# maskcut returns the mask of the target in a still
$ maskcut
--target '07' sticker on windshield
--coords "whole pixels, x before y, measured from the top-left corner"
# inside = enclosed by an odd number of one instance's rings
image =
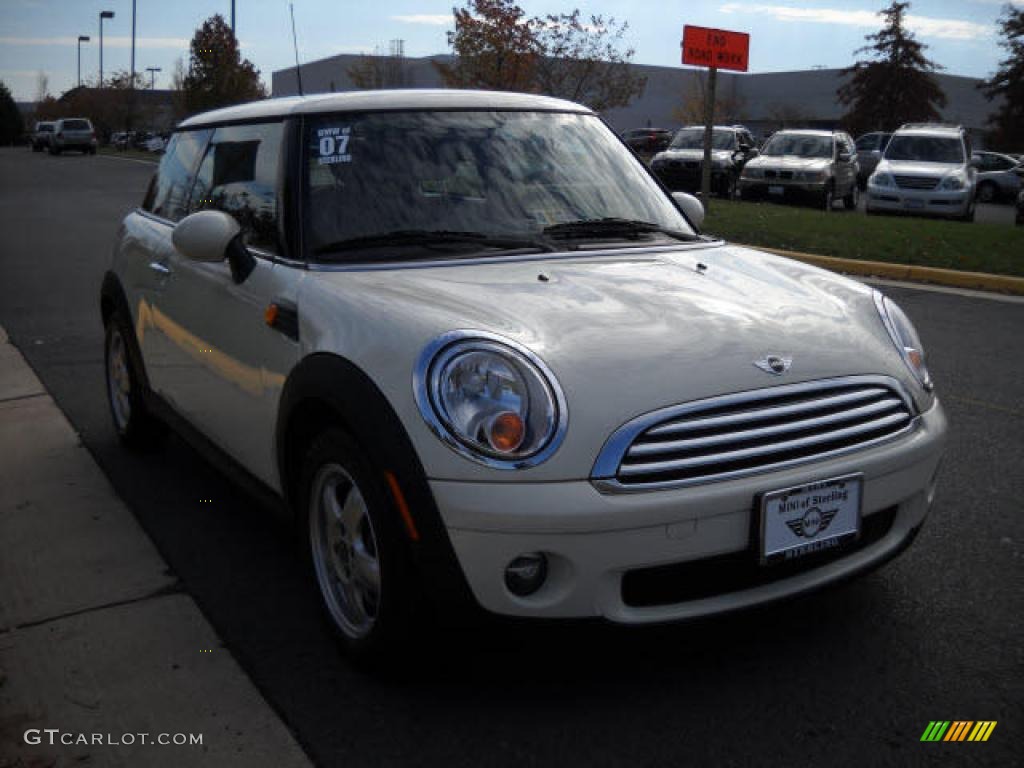
[[[351,162],[352,158],[347,150],[351,132],[351,126],[339,127],[322,128],[317,130],[318,146],[318,164],[320,165]]]

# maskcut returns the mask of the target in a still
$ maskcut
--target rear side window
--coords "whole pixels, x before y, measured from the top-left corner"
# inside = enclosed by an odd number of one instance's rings
[[[87,120],[79,119],[70,119],[62,121],[62,129],[70,131],[84,131],[91,130],[91,125]]]
[[[143,204],[144,209],[171,221],[177,221],[187,215],[188,193],[192,183],[193,174],[201,153],[213,131],[207,130],[177,132],[172,136]]]
[[[244,239],[247,245],[280,254],[278,235],[278,171],[284,125],[278,123],[223,127],[216,129],[198,171],[191,197],[190,211],[212,208],[231,214],[241,225]]]

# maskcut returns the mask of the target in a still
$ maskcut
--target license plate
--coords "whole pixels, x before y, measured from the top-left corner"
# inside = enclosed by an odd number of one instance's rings
[[[785,190],[784,186],[773,186],[768,187],[769,194],[776,195],[783,195]]]
[[[910,209],[922,209],[924,206],[924,201],[919,199],[908,199],[904,201],[904,207]]]
[[[835,548],[859,535],[863,478],[860,474],[851,475],[768,492],[760,497],[761,540],[760,557],[762,564],[786,561]]]

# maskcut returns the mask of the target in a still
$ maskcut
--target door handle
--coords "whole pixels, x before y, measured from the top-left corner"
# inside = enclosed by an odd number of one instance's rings
[[[162,263],[157,261],[149,262],[149,267],[152,271],[156,272],[162,276],[168,276],[173,272],[169,267]]]

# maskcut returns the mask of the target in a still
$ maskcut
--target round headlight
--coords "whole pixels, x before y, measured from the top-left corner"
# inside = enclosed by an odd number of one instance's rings
[[[457,331],[440,336],[424,350],[414,376],[414,391],[421,414],[437,435],[461,454],[492,467],[508,469],[524,468],[544,461],[556,450],[563,436],[567,422],[567,412],[564,397],[551,372],[537,356],[521,345],[493,334],[471,331]]]
[[[896,303],[876,290],[874,300],[884,326],[905,363],[925,390],[930,392],[934,388],[933,383],[926,365],[924,350],[916,330],[908,317]]]

